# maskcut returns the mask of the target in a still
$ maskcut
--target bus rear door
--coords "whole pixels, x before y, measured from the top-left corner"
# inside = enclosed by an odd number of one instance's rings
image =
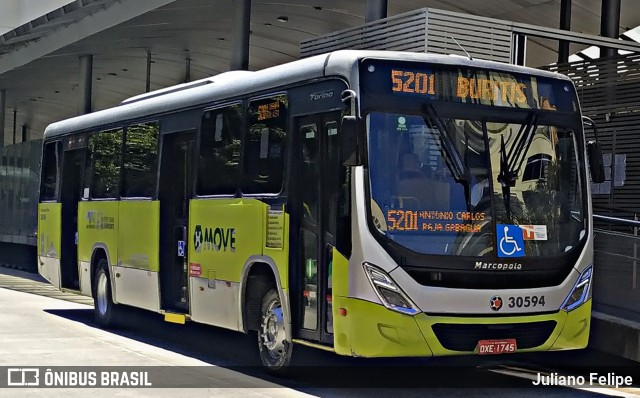
[[[195,144],[195,131],[163,134],[161,161],[159,198],[160,202],[160,268],[161,308],[166,311],[182,313],[188,312],[188,307],[187,242],[187,233],[189,203],[193,190],[193,164]]]

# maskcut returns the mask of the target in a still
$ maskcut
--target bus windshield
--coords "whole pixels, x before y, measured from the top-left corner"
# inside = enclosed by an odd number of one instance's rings
[[[479,120],[459,115],[441,118],[434,110],[416,114],[371,112],[367,115],[370,203],[372,221],[379,234],[416,253],[484,257],[558,256],[574,247],[586,236],[584,200],[584,184],[579,166],[579,142],[573,130],[548,123],[538,124],[533,110],[528,117],[510,120],[502,115],[500,121]]]

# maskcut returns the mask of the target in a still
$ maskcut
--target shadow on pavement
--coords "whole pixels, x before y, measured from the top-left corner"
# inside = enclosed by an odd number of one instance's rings
[[[582,362],[595,354],[589,353],[545,353],[502,356],[490,358],[473,356],[436,358],[392,358],[370,359],[346,357],[298,345],[294,346],[293,365],[287,378],[276,377],[262,370],[257,352],[257,339],[254,333],[246,334],[194,323],[179,325],[164,322],[161,315],[125,306],[122,313],[123,323],[109,332],[200,360],[208,364],[222,367],[303,392],[324,396],[362,396],[367,388],[376,388],[376,395],[413,395],[411,388],[442,389],[443,396],[458,395],[468,397],[480,392],[470,388],[515,388],[528,395],[527,387],[531,387],[531,381],[494,373],[483,368],[507,364],[515,366],[551,364],[574,363],[579,357]],[[51,314],[95,328],[92,309],[75,309],[71,310],[46,310]],[[555,389],[545,390],[544,395],[558,396]],[[566,397],[567,389],[559,389]],[[490,391],[484,391],[483,396]]]

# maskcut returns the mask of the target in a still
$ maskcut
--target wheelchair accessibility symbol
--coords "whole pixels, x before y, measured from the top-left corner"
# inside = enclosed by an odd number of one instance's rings
[[[523,232],[520,227],[513,225],[497,224],[498,257],[522,257],[525,255],[524,248],[524,243]]]

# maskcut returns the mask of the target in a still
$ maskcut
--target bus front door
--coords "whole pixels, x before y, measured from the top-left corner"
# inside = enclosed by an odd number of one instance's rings
[[[294,168],[294,175],[297,180],[295,208],[299,230],[296,246],[298,251],[297,286],[293,299],[296,304],[292,307],[297,314],[297,333],[302,338],[330,345],[333,343],[333,322],[331,302],[331,284],[332,250],[336,243],[341,167],[339,163],[338,128],[339,112],[322,114],[302,117],[297,120],[296,148],[300,148],[296,158],[298,167]]]
[[[189,308],[188,299],[187,250],[187,236],[189,201],[193,191],[193,175],[192,158],[194,160],[195,132],[184,132],[163,135],[161,161],[159,193],[160,207],[160,273],[161,309],[172,312],[187,313]]]

